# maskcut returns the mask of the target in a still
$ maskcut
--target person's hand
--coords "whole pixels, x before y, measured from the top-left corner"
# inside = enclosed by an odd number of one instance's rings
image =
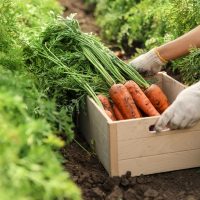
[[[180,93],[175,100],[170,106],[170,107],[166,109],[160,117],[155,125],[155,130],[159,132],[161,131],[165,128],[176,129],[188,128],[194,126],[200,119],[200,82],[197,83],[187,88]]]
[[[161,58],[157,50],[155,49],[153,49],[148,52],[139,56],[130,62],[130,66],[134,67],[139,73],[144,73],[149,75],[153,75],[160,71],[163,65],[164,65],[168,62]]]

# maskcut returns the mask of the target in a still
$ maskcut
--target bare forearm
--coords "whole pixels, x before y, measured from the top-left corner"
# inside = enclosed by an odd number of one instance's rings
[[[166,60],[174,60],[178,58],[188,54],[190,49],[193,47],[200,47],[200,26],[197,27],[189,32],[178,38],[157,48],[158,51],[161,56],[162,57]]]

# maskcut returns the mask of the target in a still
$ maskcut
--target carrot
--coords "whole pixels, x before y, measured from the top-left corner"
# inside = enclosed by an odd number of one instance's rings
[[[113,110],[117,120],[123,120],[124,118],[119,110],[115,104],[113,106]]]
[[[105,111],[109,111],[107,112],[106,112],[109,117],[113,120],[116,120],[116,118],[110,102],[108,98],[105,96],[101,94],[97,95],[98,98],[101,102]]]
[[[150,85],[145,91],[146,96],[147,96],[151,102],[158,111],[158,112],[163,113],[166,109],[167,108],[169,107],[169,102],[166,96],[158,85],[154,84]]]
[[[114,113],[114,112],[112,108],[111,104],[108,98],[108,97],[105,96],[101,94],[97,95],[98,98],[101,102],[104,108],[104,109],[110,111],[113,115]]]
[[[116,119],[114,115],[108,110],[105,110],[105,112],[110,119],[114,121],[116,121]]]
[[[152,104],[151,102],[144,93],[141,89],[134,81],[130,80],[131,81],[128,81],[124,84],[125,86],[128,90],[136,104],[143,112],[149,116],[156,116],[160,115],[159,113]]]
[[[131,96],[126,87],[122,84],[116,84],[112,85],[109,91],[110,96],[112,100],[116,105],[124,117],[124,119],[138,118],[141,117],[135,104]]]

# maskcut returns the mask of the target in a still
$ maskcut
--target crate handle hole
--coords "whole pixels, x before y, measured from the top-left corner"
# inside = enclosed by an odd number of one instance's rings
[[[156,133],[155,129],[155,125],[150,125],[149,128],[149,132],[152,133]],[[164,128],[161,132],[165,132],[170,131],[170,128],[166,128],[168,127]]]
[[[153,133],[157,132],[155,130],[155,125],[150,125],[149,128],[149,132]]]

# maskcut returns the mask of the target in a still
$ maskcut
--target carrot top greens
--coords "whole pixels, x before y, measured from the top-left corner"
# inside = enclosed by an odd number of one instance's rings
[[[90,95],[100,106],[101,104],[96,96],[99,93],[107,93],[109,87],[118,82],[123,83],[128,79],[132,79],[142,87],[147,88],[148,84],[137,71],[132,68],[124,62],[116,57],[108,48],[103,45],[97,37],[92,34],[81,32],[78,21],[74,19],[74,14],[65,19],[59,18],[46,28],[46,29],[41,35],[39,40],[35,42],[34,46],[31,47],[32,51],[30,52],[33,56],[29,56],[29,60],[32,64],[30,70],[36,74],[39,80],[39,83],[45,87],[48,94],[52,96],[57,96],[58,100],[66,99],[66,105],[71,105],[73,109],[73,105],[77,104],[85,95]]]

